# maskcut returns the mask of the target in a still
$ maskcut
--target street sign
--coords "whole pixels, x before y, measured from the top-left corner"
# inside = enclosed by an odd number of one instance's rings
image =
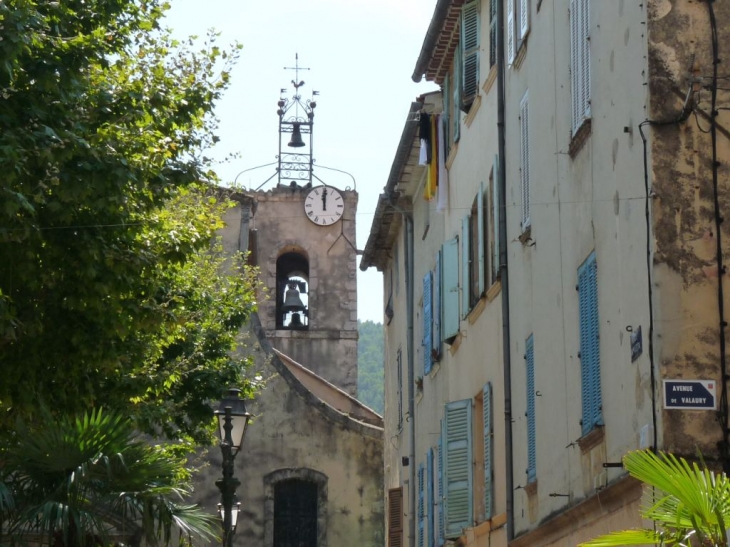
[[[690,410],[694,409],[707,410],[714,410],[716,407],[716,382],[711,380],[664,380],[664,409],[679,409]]]

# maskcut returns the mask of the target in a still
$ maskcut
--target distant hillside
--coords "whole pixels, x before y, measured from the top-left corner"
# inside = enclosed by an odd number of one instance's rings
[[[383,324],[367,321],[363,322],[358,321],[359,338],[358,347],[358,399],[382,415],[384,408],[384,360],[383,337]]]

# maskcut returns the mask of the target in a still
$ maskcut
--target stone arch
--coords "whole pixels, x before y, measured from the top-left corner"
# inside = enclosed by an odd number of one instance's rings
[[[275,287],[276,309],[276,328],[290,330],[307,330],[309,327],[310,266],[308,251],[299,245],[287,242],[277,250],[276,263]]]
[[[318,471],[307,468],[282,468],[264,475],[264,547],[274,547],[275,529],[275,518],[276,510],[275,503],[277,486],[292,481],[299,481],[316,487],[316,547],[327,547],[327,514],[328,492],[328,476]]]

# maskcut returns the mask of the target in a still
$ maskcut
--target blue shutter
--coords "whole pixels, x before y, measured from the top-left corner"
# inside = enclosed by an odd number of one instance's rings
[[[442,288],[441,292],[442,296],[442,332],[444,341],[451,341],[458,334],[459,328],[459,280],[458,273],[459,269],[458,242],[458,237],[444,243],[442,250]]]
[[[427,514],[427,539],[428,547],[435,547],[435,538],[434,517],[435,507],[434,484],[434,452],[433,448],[429,448],[427,452],[427,504],[426,508]]]
[[[433,290],[432,308],[433,323],[432,340],[432,349],[435,351],[436,359],[440,359],[441,349],[441,310],[442,306],[441,283],[441,254],[440,250],[437,254],[436,265],[433,273],[432,292]]]
[[[417,541],[418,547],[425,547],[424,532],[425,534],[425,511],[424,488],[424,465],[422,462],[418,468],[418,474],[417,478],[418,486],[418,506],[417,510],[418,518],[418,534]]]
[[[484,208],[485,201],[484,188],[484,184],[482,180],[480,187],[477,202],[477,227],[478,233],[477,237],[478,241],[478,249],[476,254],[478,255],[478,289],[480,297],[485,291],[485,244],[484,229],[485,225]]]
[[[470,239],[469,235],[470,215],[468,215],[462,219],[461,246],[461,317],[466,318],[470,310],[470,300],[471,296],[470,285],[470,273],[469,269],[470,263]]]
[[[444,511],[445,495],[443,478],[444,458],[443,438],[444,432],[444,423],[442,420],[440,428],[440,432],[438,448],[438,530],[438,536],[437,547],[442,547],[445,543],[444,520]]]
[[[464,529],[471,526],[473,522],[473,500],[472,437],[472,408],[470,399],[446,403],[445,414],[445,463],[445,537],[451,539],[461,536]]]
[[[534,353],[534,340],[533,335],[530,335],[526,342],[526,351],[525,355],[526,365],[526,371],[527,425],[528,463],[527,473],[528,477],[528,483],[536,481],[536,433],[535,392]]]
[[[582,435],[588,434],[595,426],[603,425],[600,376],[599,316],[598,315],[597,270],[595,252],[593,252],[580,267],[578,273],[581,370],[582,400]]]
[[[462,6],[460,33],[460,52],[462,56],[462,84],[463,102],[466,104],[472,104],[474,97],[478,94],[479,76],[479,35],[480,37],[478,1],[474,0]]]
[[[428,271],[423,279],[423,341],[424,363],[424,375],[430,373],[433,364],[432,347],[432,272]]]
[[[493,515],[493,490],[492,477],[493,473],[492,424],[492,394],[491,383],[488,382],[483,388],[483,424],[484,428],[483,432],[484,440],[484,476],[485,480],[484,487],[484,496],[485,518],[490,520]]]
[[[494,238],[494,246],[492,260],[492,279],[495,280],[500,276],[500,259],[499,255],[500,249],[499,212],[500,205],[499,202],[499,186],[500,182],[499,173],[499,156],[495,155],[493,167],[492,201],[493,207],[492,218]]]

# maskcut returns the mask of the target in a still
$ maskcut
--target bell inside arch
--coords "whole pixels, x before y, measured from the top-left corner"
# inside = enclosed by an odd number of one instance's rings
[[[282,307],[282,311],[286,313],[293,312],[300,312],[305,310],[306,308],[300,297],[300,293],[298,289],[298,284],[295,282],[289,282],[287,285],[287,289],[285,295],[284,304]]]
[[[292,136],[287,146],[296,148],[300,147],[304,147],[306,145],[302,139],[301,131],[300,127],[300,123],[296,122],[293,125],[293,129]]]

